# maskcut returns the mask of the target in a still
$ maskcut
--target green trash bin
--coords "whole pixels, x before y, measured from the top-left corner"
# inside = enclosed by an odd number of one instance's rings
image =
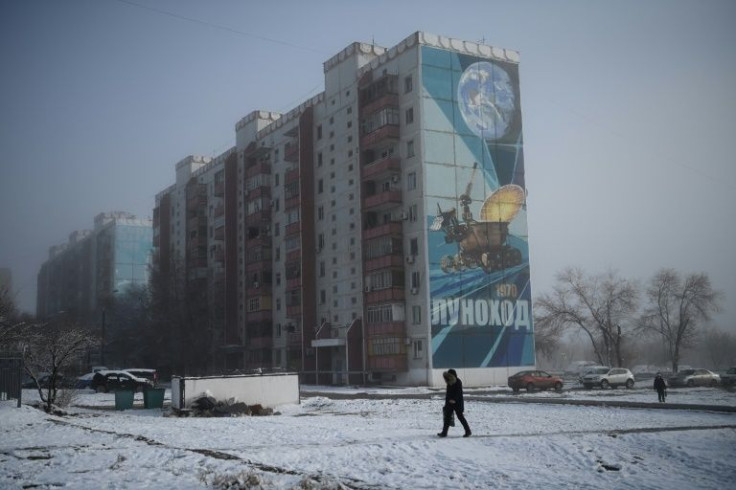
[[[119,390],[115,392],[115,409],[118,410],[133,409],[134,392],[129,390]]]
[[[143,394],[144,402],[144,408],[163,408],[163,405],[165,389],[161,388],[151,388],[144,390]]]

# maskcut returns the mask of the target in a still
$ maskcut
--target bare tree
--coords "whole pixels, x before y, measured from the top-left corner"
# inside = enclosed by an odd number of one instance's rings
[[[62,377],[64,370],[72,366],[86,355],[91,345],[95,344],[99,340],[86,329],[81,328],[74,324],[53,324],[47,323],[33,325],[26,329],[21,343],[22,348],[25,371],[35,383],[45,410],[49,413],[57,403],[62,385]],[[46,378],[42,381],[44,374]]]
[[[680,274],[673,269],[662,269],[652,278],[646,291],[648,305],[640,321],[640,327],[643,331],[656,333],[661,336],[667,348],[673,372],[677,372],[682,349],[692,345],[702,323],[711,320],[711,314],[720,310],[719,304],[722,293],[712,288],[708,274],[703,273],[691,274],[683,280]]]
[[[160,266],[151,268],[150,301],[151,327],[148,331],[153,344],[157,346],[160,363],[174,371],[184,374],[205,373],[212,360],[212,333],[210,327],[209,308],[206,283],[200,278],[188,277],[184,261],[179,257],[170,262],[167,272],[162,271]]]
[[[0,350],[13,350],[17,347],[17,343],[21,340],[23,333],[23,329],[26,323],[20,316],[17,310],[14,302],[9,291],[5,288],[0,288]]]
[[[713,329],[708,331],[703,338],[700,346],[702,351],[703,356],[710,364],[716,370],[736,365],[736,336],[732,332],[728,332],[720,329]]]
[[[570,329],[582,331],[591,342],[597,361],[602,364],[622,366],[624,361],[625,337],[635,324],[634,318],[638,308],[639,290],[634,282],[621,278],[614,272],[610,272],[595,276],[589,276],[578,268],[568,268],[557,274],[557,283],[551,293],[544,294],[537,299],[535,307],[538,313],[535,317],[535,325],[543,331],[561,332]]]

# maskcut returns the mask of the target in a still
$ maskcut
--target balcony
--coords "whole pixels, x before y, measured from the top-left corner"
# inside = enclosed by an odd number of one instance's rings
[[[366,335],[370,337],[377,336],[384,336],[405,337],[405,327],[403,322],[397,321],[392,322],[371,323],[366,325]]]
[[[216,182],[214,185],[214,195],[217,197],[223,197],[225,192],[225,186],[224,181],[219,181],[221,182]]]
[[[299,169],[297,168],[295,169],[289,170],[285,173],[284,180],[285,184],[289,184],[299,180]]]
[[[286,306],[287,316],[290,317],[300,317],[301,315],[302,308],[301,304],[297,305]]]
[[[363,231],[363,240],[368,240],[384,236],[401,236],[402,232],[402,222],[391,222],[385,224],[376,226]]]
[[[248,339],[248,348],[253,349],[268,349],[272,348],[272,337],[254,337]]]
[[[301,231],[301,223],[302,222],[299,221],[292,223],[286,225],[285,230],[285,236],[298,235]]]
[[[405,295],[404,286],[396,286],[388,288],[368,291],[365,295],[365,304],[372,304],[381,303],[389,301],[405,301]]]
[[[285,146],[284,153],[284,160],[290,162],[299,162],[299,143],[290,143]]]
[[[272,318],[272,314],[271,310],[259,310],[261,311],[247,312],[247,323],[253,323],[270,322]]]
[[[399,125],[387,124],[370,133],[362,135],[360,142],[362,148],[368,148],[390,140],[398,141],[400,133]]]
[[[389,157],[378,159],[368,163],[363,166],[363,173],[362,177],[365,179],[370,178],[376,178],[391,175],[397,175],[401,173],[401,163],[399,158],[391,156]]]
[[[384,108],[389,107],[395,108],[399,107],[399,98],[398,94],[393,94],[389,93],[382,96],[366,104],[360,109],[363,114],[370,114],[378,111]]]
[[[388,268],[392,267],[397,268],[404,268],[404,259],[400,250],[396,252],[393,252],[384,256],[367,260],[364,264],[364,270],[368,272],[380,269]]]
[[[270,199],[271,195],[271,191],[270,187],[266,186],[259,186],[249,190],[245,190],[245,194],[248,199],[262,198]]]
[[[368,196],[364,199],[363,206],[366,211],[371,210],[380,211],[389,209],[398,206],[402,204],[402,190],[387,190],[389,191],[380,192],[374,195]]]
[[[301,277],[297,277],[297,278],[290,279],[286,281],[286,290],[292,290],[301,288],[302,284]]]
[[[285,259],[285,265],[286,269],[295,264],[298,270],[301,266],[301,249],[296,249],[287,252]]]
[[[375,372],[388,372],[407,371],[407,359],[406,354],[396,354],[398,355],[374,356],[368,355],[367,360],[368,370]]]
[[[261,210],[255,211],[247,215],[247,222],[252,224],[256,223],[271,224],[270,208],[266,210]]]
[[[249,166],[246,170],[246,179],[260,174],[271,174],[271,167],[270,163],[264,162],[259,162]]]

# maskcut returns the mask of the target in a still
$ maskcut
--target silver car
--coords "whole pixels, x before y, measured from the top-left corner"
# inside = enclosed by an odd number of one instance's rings
[[[684,369],[668,379],[668,384],[673,387],[680,386],[718,386],[720,383],[720,376],[706,369]]]
[[[610,387],[623,386],[629,389],[633,388],[635,381],[634,376],[629,369],[623,368],[616,368],[600,367],[588,371],[582,378],[581,382],[586,389],[590,389],[597,385],[604,390]]]

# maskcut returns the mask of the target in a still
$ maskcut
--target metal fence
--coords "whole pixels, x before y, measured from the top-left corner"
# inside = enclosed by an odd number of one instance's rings
[[[17,406],[21,407],[22,388],[21,390],[23,367],[23,363],[21,358],[11,357],[0,357],[0,400],[4,400],[17,399]]]

